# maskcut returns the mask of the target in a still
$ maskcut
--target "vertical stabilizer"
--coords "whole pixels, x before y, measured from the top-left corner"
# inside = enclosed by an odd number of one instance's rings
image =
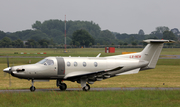
[[[163,47],[163,44],[166,43],[175,42],[171,40],[145,40],[143,41],[148,43],[148,44],[143,50],[141,53],[141,60],[144,60],[149,62],[149,64],[144,68],[142,69],[151,69],[155,68],[156,65],[158,60]]]

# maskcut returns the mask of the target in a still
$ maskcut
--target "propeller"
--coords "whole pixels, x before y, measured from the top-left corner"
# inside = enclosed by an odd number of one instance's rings
[[[9,74],[9,87],[11,87],[11,76],[10,75],[12,71],[12,67],[9,67],[9,57],[7,55],[7,67],[9,68],[6,68],[2,71],[4,71],[4,75],[5,77],[8,72]]]
[[[7,66],[9,69],[9,57],[7,55]],[[4,68],[3,72],[4,70],[4,76],[5,78],[7,73]]]

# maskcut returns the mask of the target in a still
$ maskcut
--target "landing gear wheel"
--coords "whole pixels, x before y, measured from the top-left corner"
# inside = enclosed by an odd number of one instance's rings
[[[67,87],[68,86],[64,83],[61,83],[60,87],[59,85],[60,90],[65,91]]]
[[[89,83],[88,85],[87,83],[85,87],[83,87],[83,91],[89,91],[90,89]]]
[[[33,86],[31,86],[30,89],[31,92],[33,92],[37,89]]]

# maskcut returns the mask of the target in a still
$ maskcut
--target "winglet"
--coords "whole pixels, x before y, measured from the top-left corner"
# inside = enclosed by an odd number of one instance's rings
[[[96,57],[99,58],[101,54],[100,52]]]

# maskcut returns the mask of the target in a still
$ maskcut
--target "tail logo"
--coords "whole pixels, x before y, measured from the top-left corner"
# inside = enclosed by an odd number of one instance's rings
[[[141,58],[141,55],[130,55],[129,58]]]

